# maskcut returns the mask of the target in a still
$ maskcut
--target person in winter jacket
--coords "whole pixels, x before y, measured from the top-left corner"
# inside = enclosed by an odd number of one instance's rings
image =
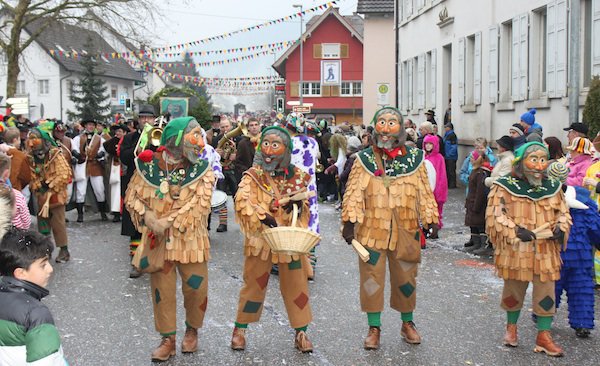
[[[432,239],[438,239],[438,229],[442,228],[443,225],[442,220],[443,206],[447,199],[448,191],[448,184],[446,178],[446,168],[444,158],[439,151],[439,141],[436,135],[428,135],[424,137],[423,143],[425,154],[425,159],[433,164],[436,174],[436,184],[433,193],[438,206],[439,224],[431,226],[432,231],[430,237]]]
[[[511,173],[512,169],[512,163],[514,159],[513,149],[514,145],[513,139],[506,135],[503,135],[500,139],[496,140],[498,147],[499,154],[498,155],[498,162],[494,167],[492,171],[490,176],[485,179],[485,184],[488,188],[492,186],[493,182],[500,177]]]
[[[10,228],[10,216],[8,210],[3,210],[0,219],[0,234],[2,238],[0,246],[0,322],[0,365],[36,365],[67,366],[64,356],[59,334],[49,310],[40,300],[50,293],[46,288],[53,270],[49,260],[53,249],[51,238],[33,231]]]
[[[475,140],[474,148],[478,151],[480,155],[485,154],[488,158],[491,167],[495,166],[497,162],[497,159],[492,150],[488,145],[487,139],[480,137]],[[470,156],[469,154],[465,159],[461,167],[460,174],[460,179],[462,183],[466,186],[468,186],[468,181],[470,174],[472,170],[472,166]]]
[[[540,143],[543,135],[543,129],[541,125],[537,123],[535,117],[536,109],[530,109],[529,111],[522,114],[519,123],[524,129],[527,141],[531,141],[533,139]],[[536,135],[538,136],[531,136]]]
[[[489,177],[490,173],[489,159],[485,154],[481,154],[477,149],[470,154],[470,158],[473,169],[469,176],[468,187],[468,191],[465,202],[466,213],[465,218],[465,225],[470,227],[471,235],[470,240],[463,246],[467,247],[466,251],[471,252],[478,250],[487,242],[487,237],[485,233],[485,213],[487,205],[487,194],[490,190],[484,185],[485,179]]]
[[[453,129],[453,123],[449,123],[444,126],[445,128],[445,133],[443,139],[445,150],[445,155],[446,175],[448,184],[448,188],[456,188],[456,165],[458,158],[458,140],[456,135]]]
[[[518,123],[514,123],[509,129],[509,136],[513,139],[514,147],[515,150],[527,142],[525,134],[525,130],[522,125]]]
[[[569,175],[566,182],[567,186],[583,186],[583,180],[589,167],[593,164],[592,156],[592,144],[588,138],[575,137],[567,148],[570,154],[570,159],[567,163],[567,167],[569,168]]]

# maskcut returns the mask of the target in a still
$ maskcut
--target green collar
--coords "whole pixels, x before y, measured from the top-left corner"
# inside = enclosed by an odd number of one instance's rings
[[[518,179],[510,175],[499,177],[493,184],[498,184],[515,196],[526,198],[536,201],[554,196],[561,188],[561,184],[558,180],[550,179],[544,179],[541,186],[534,186],[528,183],[526,180]]]
[[[137,158],[134,161],[139,173],[146,182],[155,188],[159,188],[162,181],[166,180],[171,185],[180,185],[182,188],[194,182],[203,176],[206,172],[209,166],[208,160],[200,159],[197,160],[196,164],[186,169],[182,168],[176,169],[167,176],[167,172],[159,168],[159,160],[154,156],[151,162],[146,163]]]
[[[424,161],[424,155],[423,150],[406,146],[407,153],[402,156],[399,155],[392,160],[384,160],[384,164],[386,165],[386,176],[393,177],[407,176],[414,173]],[[357,154],[360,162],[367,171],[372,175],[376,176],[380,176],[383,174],[379,174],[375,156],[372,147],[366,149],[361,151]]]

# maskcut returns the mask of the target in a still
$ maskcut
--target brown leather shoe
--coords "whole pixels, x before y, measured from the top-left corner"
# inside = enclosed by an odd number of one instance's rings
[[[379,327],[371,326],[370,325],[367,337],[365,338],[364,345],[364,349],[367,350],[375,350],[379,349],[380,345],[380,337],[381,331]]]
[[[176,355],[176,344],[175,335],[172,335],[163,337],[160,344],[152,353],[152,361],[166,361],[172,356]]]
[[[410,344],[420,344],[421,342],[421,338],[419,334],[416,329],[414,322],[410,321],[406,322],[402,322],[401,334],[402,338],[403,336],[404,341]]]
[[[535,353],[543,352],[550,356],[555,357],[562,357],[564,354],[562,348],[553,341],[549,330],[545,330],[543,331],[538,331],[536,341],[536,345],[534,349]]]
[[[311,342],[304,331],[296,331],[295,342],[295,347],[299,350],[304,353],[309,353],[313,351],[313,346]]]
[[[517,324],[507,324],[506,328],[506,332],[504,336],[504,346],[517,347],[518,345],[517,328]]]
[[[246,329],[244,328],[240,328],[234,327],[231,343],[231,348],[234,350],[245,350],[246,344],[245,333]]]
[[[59,251],[59,253],[55,259],[56,263],[64,263],[69,261],[70,259],[70,254],[67,247],[61,247]]]
[[[186,330],[181,346],[181,349],[182,353],[192,353],[197,351],[198,339],[197,333],[197,329],[195,328],[187,327]]]

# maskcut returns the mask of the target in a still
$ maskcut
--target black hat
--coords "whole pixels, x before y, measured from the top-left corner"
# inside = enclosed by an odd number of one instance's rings
[[[426,112],[425,113],[426,115],[430,115],[435,116],[435,112],[434,111],[430,109],[431,110],[429,110]]]
[[[92,118],[84,118],[81,123],[84,125],[89,124],[87,123],[91,123],[96,124],[97,122]]]
[[[148,104],[143,104],[139,106],[138,116],[150,116],[155,117],[156,115],[155,110],[153,106]]]
[[[116,131],[117,129],[121,129],[125,132],[129,131],[128,130],[128,127],[124,124],[114,124],[110,126],[110,130],[112,131]]]
[[[578,123],[573,123],[567,128],[562,129],[565,131],[569,131],[571,130],[587,135],[589,130],[587,125],[586,124],[577,122]]]
[[[512,138],[506,135],[505,135],[498,139],[496,141],[498,145],[503,147],[508,150],[513,151],[514,147],[514,142]]]
[[[221,116],[219,115],[212,115],[212,121],[211,121],[212,123],[219,122],[220,122],[221,118]]]
[[[453,130],[454,128],[453,124],[450,122],[444,125],[445,128],[449,128]]]

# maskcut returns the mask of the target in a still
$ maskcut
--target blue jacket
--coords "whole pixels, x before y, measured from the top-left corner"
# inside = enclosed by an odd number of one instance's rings
[[[457,137],[453,130],[450,130],[445,133],[443,140],[445,153],[445,159],[450,160],[458,160],[458,150]]]
[[[472,171],[472,165],[470,159],[471,153],[469,153],[463,162],[459,174],[459,178],[462,183],[466,186],[468,186],[469,177]],[[494,154],[491,148],[488,145],[486,152],[486,156],[487,154],[491,167],[495,166],[497,162],[497,158]]]

